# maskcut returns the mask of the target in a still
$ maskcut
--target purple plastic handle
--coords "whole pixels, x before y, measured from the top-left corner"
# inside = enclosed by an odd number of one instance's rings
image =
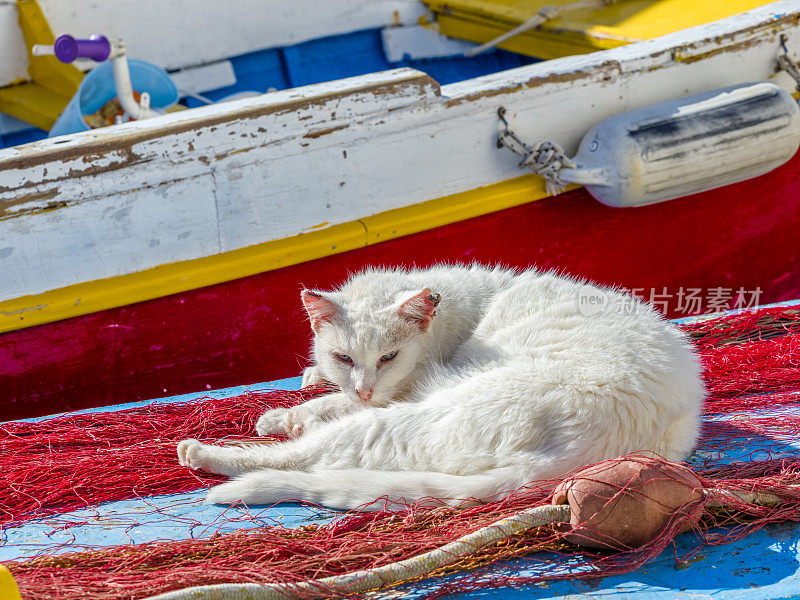
[[[99,62],[105,61],[109,57],[111,50],[111,44],[105,36],[98,34],[93,34],[87,39],[76,39],[69,35],[65,34],[58,37],[54,44],[54,52],[59,61],[66,63],[70,63],[79,58],[89,58]]]

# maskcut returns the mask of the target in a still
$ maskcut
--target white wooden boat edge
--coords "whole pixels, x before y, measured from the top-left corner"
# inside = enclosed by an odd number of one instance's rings
[[[653,40],[590,55],[559,59],[438,88],[426,75],[407,69],[326,83],[0,151],[0,237],[0,301],[76,283],[138,271],[161,264],[207,256],[340,223],[495,183],[519,175],[514,156],[493,147],[498,129],[497,106],[506,105],[515,128],[526,137],[552,139],[574,152],[582,135],[597,122],[622,110],[737,83],[771,79],[791,90],[793,83],[786,75],[775,76],[780,34],[785,32],[789,49],[800,48],[800,4],[784,0],[734,17]],[[167,124],[182,123],[188,127],[165,138],[157,133]],[[369,86],[399,83],[393,94],[372,94]],[[296,110],[269,110],[289,101],[297,102]]]

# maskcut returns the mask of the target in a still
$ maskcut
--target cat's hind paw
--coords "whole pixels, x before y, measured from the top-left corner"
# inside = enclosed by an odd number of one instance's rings
[[[179,464],[195,470],[201,470],[206,472],[231,476],[239,474],[244,470],[237,459],[239,454],[238,449],[204,444],[195,439],[185,439],[178,443],[177,452]]]

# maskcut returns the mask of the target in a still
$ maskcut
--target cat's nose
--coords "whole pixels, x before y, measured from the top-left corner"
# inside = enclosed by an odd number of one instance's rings
[[[373,389],[367,389],[365,390],[357,390],[357,393],[359,397],[362,401],[367,402],[370,400],[373,393]]]

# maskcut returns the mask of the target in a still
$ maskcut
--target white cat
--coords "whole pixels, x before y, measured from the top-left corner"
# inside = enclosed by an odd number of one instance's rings
[[[476,266],[442,266],[421,270],[368,270],[333,292],[302,291],[314,334],[314,366],[305,372],[305,383],[326,379],[342,391],[318,397],[294,409],[266,411],[256,426],[261,435],[285,430],[297,438],[285,443],[239,447],[219,447],[185,439],[177,446],[180,464],[237,478],[211,489],[208,502],[263,504],[296,498],[338,508],[380,509],[385,502],[426,500],[427,505],[458,504],[465,499],[495,499],[534,480],[558,477],[583,466],[634,451],[652,451],[670,460],[680,460],[692,449],[699,432],[700,406],[705,392],[699,363],[684,335],[648,306],[622,293],[553,274],[529,270],[522,272]]]

